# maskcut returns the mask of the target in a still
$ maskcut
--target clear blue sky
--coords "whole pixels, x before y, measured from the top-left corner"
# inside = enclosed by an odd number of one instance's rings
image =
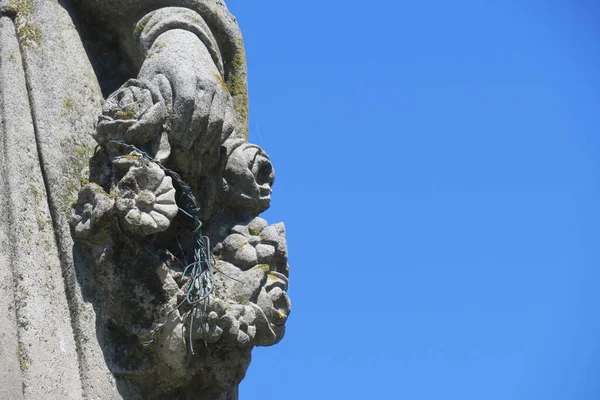
[[[241,399],[547,400],[600,400],[600,262],[597,252],[600,233],[600,2],[579,0],[545,1],[451,1],[227,0],[228,6],[238,19],[245,36],[249,66],[251,138],[271,155],[277,172],[272,208],[263,215],[271,222],[286,221],[290,251],[292,310],[285,339],[275,347],[258,349],[241,388]]]

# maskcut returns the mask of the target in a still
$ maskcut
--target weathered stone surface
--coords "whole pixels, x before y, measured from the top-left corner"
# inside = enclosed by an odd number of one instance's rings
[[[235,399],[249,363],[252,346],[270,346],[282,339],[289,314],[287,248],[283,224],[270,225],[257,215],[270,206],[274,172],[270,159],[260,147],[247,143],[247,100],[245,56],[239,28],[221,0],[71,0],[0,0],[0,184],[4,189],[0,209],[0,307],[0,362],[7,372],[0,375],[0,398],[30,399],[47,398],[167,398]]]
[[[2,263],[3,274],[13,285],[3,284],[2,302],[10,304],[16,318],[16,324],[12,324],[2,332],[12,337],[13,346],[16,332],[17,346],[6,349],[13,352],[3,362],[14,375],[15,365],[14,355],[18,356],[18,364],[22,378],[16,380],[20,390],[9,393],[16,398],[19,392],[25,398],[40,398],[49,397],[78,399],[82,396],[79,376],[77,352],[74,340],[59,256],[55,240],[54,229],[48,205],[48,195],[40,162],[40,154],[36,145],[38,133],[33,121],[35,117],[28,93],[22,59],[17,36],[18,30],[10,19],[2,17],[0,21],[0,55],[1,119],[3,198],[2,221],[3,231],[8,232],[8,252],[4,256],[6,264]],[[5,387],[11,387],[14,383],[8,382]]]

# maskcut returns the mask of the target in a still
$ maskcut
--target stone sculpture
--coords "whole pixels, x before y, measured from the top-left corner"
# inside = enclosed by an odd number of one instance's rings
[[[258,215],[270,206],[274,172],[269,156],[259,147],[247,142],[247,98],[244,50],[237,25],[221,0],[81,0],[70,3],[52,0],[0,0],[0,109],[2,120],[1,185],[8,190],[0,205],[8,217],[0,226],[0,305],[10,311],[0,315],[0,323],[7,327],[0,339],[0,348],[16,348],[15,354],[0,353],[8,372],[0,381],[0,398],[139,398],[237,399],[237,386],[248,368],[252,346],[270,346],[282,339],[291,306],[287,293],[289,270],[284,224],[270,225]]]

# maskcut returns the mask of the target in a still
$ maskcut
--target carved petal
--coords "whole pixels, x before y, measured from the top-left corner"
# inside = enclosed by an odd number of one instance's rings
[[[168,218],[171,219],[177,214],[178,210],[178,208],[176,204],[155,204],[154,209],[155,210],[163,215]]]
[[[159,231],[163,231],[167,229],[169,227],[170,221],[167,217],[160,213],[155,211],[150,211],[150,215],[154,220]]]

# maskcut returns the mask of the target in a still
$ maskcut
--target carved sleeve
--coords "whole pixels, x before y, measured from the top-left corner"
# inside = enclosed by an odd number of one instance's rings
[[[148,56],[160,35],[170,30],[179,29],[193,33],[206,47],[221,75],[224,76],[223,62],[217,42],[211,30],[200,14],[190,9],[174,7],[167,7],[149,13],[142,18],[136,25],[133,32],[136,39],[144,56]]]

